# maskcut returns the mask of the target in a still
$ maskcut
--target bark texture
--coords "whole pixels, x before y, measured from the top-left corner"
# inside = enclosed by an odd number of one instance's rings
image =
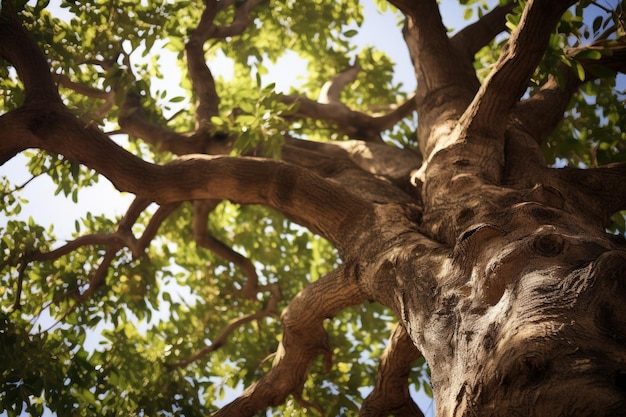
[[[415,66],[418,89],[416,96],[385,116],[376,117],[352,111],[340,102],[338,91],[353,78],[358,65],[337,76],[320,101],[284,96],[285,103],[301,103],[296,117],[316,117],[336,123],[339,130],[355,139],[341,143],[316,143],[288,137],[280,161],[249,157],[226,157],[233,139],[218,135],[209,120],[216,114],[219,99],[202,47],[210,39],[234,36],[244,30],[251,10],[262,2],[249,0],[238,7],[230,27],[212,24],[217,11],[231,2],[210,1],[186,48],[189,73],[197,93],[196,131],[180,133],[149,122],[138,108],[139,97],[128,94],[122,108],[127,110],[119,120],[123,130],[184,157],[163,166],[148,163],[118,147],[98,129],[88,126],[69,112],[61,102],[45,58],[7,6],[1,10],[0,55],[14,66],[27,92],[23,106],[0,117],[0,162],[29,147],[57,153],[106,175],[118,189],[136,194],[138,199],[114,236],[91,237],[115,250],[126,245],[139,255],[155,234],[154,229],[135,240],[129,227],[151,200],[161,204],[161,217],[155,216],[155,228],[181,201],[196,200],[194,229],[197,242],[243,268],[249,281],[241,292],[252,298],[257,291],[279,291],[259,286],[251,262],[214,239],[207,231],[206,216],[220,200],[267,205],[331,241],[341,254],[342,266],[305,289],[282,313],[284,335],[271,371],[215,416],[250,416],[293,395],[304,407],[323,409],[302,399],[302,388],[310,363],[321,353],[330,367],[332,360],[323,323],[342,309],[368,300],[382,303],[393,311],[400,322],[381,360],[376,388],[363,404],[362,416],[422,416],[409,394],[407,378],[412,362],[423,354],[431,369],[437,416],[622,416],[626,407],[626,248],[623,239],[604,233],[610,214],[626,207],[626,165],[584,170],[547,168],[539,147],[561,118],[569,99],[581,82],[569,71],[564,86],[551,79],[532,95],[521,98],[562,13],[575,2],[568,0],[531,0],[490,76],[480,84],[473,68],[474,53],[504,29],[504,17],[515,5],[501,6],[452,38],[447,35],[435,0],[391,0],[405,15],[404,35]],[[380,144],[380,132],[416,109],[419,115],[419,152]],[[606,65],[623,72],[624,47],[618,45]],[[32,261],[61,256],[51,253],[33,255]],[[58,250],[65,253],[85,243],[78,241]]]

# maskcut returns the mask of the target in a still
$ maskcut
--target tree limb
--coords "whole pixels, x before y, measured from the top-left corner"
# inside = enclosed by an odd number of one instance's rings
[[[46,58],[29,32],[25,30],[16,17],[12,3],[7,0],[2,0],[2,6],[0,10],[0,56],[12,64],[24,86],[26,103],[39,99],[47,100],[56,103],[62,103],[55,85],[52,80]]]
[[[472,61],[461,63],[447,35],[447,30],[443,24],[437,1],[433,0],[412,1],[408,0],[393,0],[389,2],[399,8],[407,17],[403,33],[416,70],[419,89],[431,92],[455,83],[460,89],[468,80],[468,72],[466,67],[472,63]],[[470,83],[476,76],[472,75],[469,79]],[[475,73],[472,68],[471,74]]]
[[[567,56],[582,65],[585,72],[583,81],[572,66],[562,64],[556,69],[561,75],[561,82],[553,75],[549,75],[548,79],[544,85],[527,99],[520,101],[514,108],[512,114],[513,118],[517,119],[527,132],[540,144],[544,141],[562,119],[563,115],[572,96],[583,83],[588,82],[597,78],[595,67],[601,66],[616,72],[626,73],[626,41],[622,42],[618,41],[597,41],[588,46],[567,50]],[[576,56],[588,50],[595,50],[603,55],[598,59],[576,59]]]
[[[417,130],[418,141],[421,153],[427,158],[436,145],[439,133],[432,130],[434,126],[442,126],[447,123],[456,123],[471,101],[480,86],[473,65],[473,55],[461,56],[448,37],[446,28],[443,24],[437,1],[433,0],[416,1],[404,0],[389,1],[400,9],[406,16],[403,33],[413,64],[417,81],[417,109],[419,116],[419,122]]]
[[[602,167],[587,169],[564,168],[551,170],[551,175],[563,182],[561,189],[568,189],[568,201],[580,211],[586,211],[585,216],[590,223],[605,227],[609,227],[609,217],[618,211],[626,209],[626,188],[624,184],[626,180],[626,163],[617,163]],[[576,188],[570,185],[576,183]]]
[[[254,416],[257,412],[270,406],[282,404],[287,396],[292,394],[298,401],[302,401],[302,392],[308,369],[318,355],[324,355],[327,369],[332,365],[332,355],[323,323],[327,318],[331,318],[341,310],[364,301],[366,296],[361,292],[355,277],[348,276],[345,266],[341,266],[312,283],[296,296],[282,314],[284,333],[273,363],[272,369],[257,382],[244,391],[241,396],[215,413],[213,417],[233,417]]]
[[[105,100],[109,101],[110,97],[114,95],[112,92],[107,92],[97,88],[92,87],[76,82],[72,81],[66,74],[53,74],[53,80],[58,83],[84,96],[97,99]]]
[[[341,72],[325,83],[321,90],[320,94],[317,101],[322,104],[341,103],[340,95],[345,86],[355,81],[361,68],[357,61],[356,64]]]
[[[193,224],[194,234],[194,238],[198,246],[209,250],[225,260],[232,263],[243,271],[247,279],[241,291],[244,296],[251,299],[255,297],[259,290],[258,279],[258,275],[254,266],[250,260],[211,235],[208,229],[208,215],[220,202],[220,200],[195,200],[193,203],[194,215]]]
[[[199,155],[180,159],[164,166],[151,164],[131,154],[113,142],[95,127],[86,126],[62,105],[52,107],[46,103],[21,108],[0,117],[0,155],[6,149],[12,149],[17,146],[34,147],[61,154],[69,159],[94,169],[109,179],[118,190],[130,192],[161,204],[192,199],[226,199],[245,204],[263,204],[274,208],[314,231],[323,235],[341,248],[349,248],[348,235],[350,230],[356,231],[354,216],[364,220],[372,210],[370,204],[352,194],[342,187],[332,183],[305,169],[278,161],[243,157],[214,157]]]
[[[171,152],[177,155],[182,155],[194,153],[203,153],[205,149],[205,141],[203,140],[206,135],[187,135],[179,133],[161,124],[154,123],[149,120],[141,105],[141,97],[137,94],[133,92],[128,92],[122,106],[118,117],[118,121],[123,132],[135,137],[139,138],[163,151]]]
[[[376,142],[383,143],[380,132],[390,129],[401,120],[416,110],[416,99],[414,95],[392,111],[382,116],[371,116],[361,112],[353,111],[343,104],[338,102],[324,103],[312,100],[305,97],[283,95],[279,97],[285,104],[291,104],[298,103],[298,109],[292,117],[305,117],[324,120],[335,124],[339,131],[353,138],[371,142]]]
[[[185,46],[189,75],[193,85],[193,89],[197,96],[196,120],[198,128],[205,130],[211,126],[210,117],[219,115],[219,97],[217,93],[214,79],[211,72],[206,63],[204,45],[208,39],[221,39],[238,35],[242,33],[250,22],[250,10],[267,0],[246,0],[242,3],[235,6],[235,15],[230,25],[223,27],[215,25],[213,21],[220,10],[230,6],[234,2],[220,2],[213,0],[207,2],[199,23]]]
[[[468,138],[479,137],[488,137],[503,144],[506,121],[512,108],[526,90],[529,79],[545,51],[551,32],[562,14],[575,1],[571,0],[530,0],[525,8],[518,26],[512,34],[494,68],[479,90],[471,104],[460,119],[460,123],[466,132]]]
[[[197,96],[196,111],[196,129],[200,128],[207,129],[210,125],[210,117],[218,115],[219,97],[217,93],[214,78],[206,62],[204,50],[204,44],[211,35],[211,30],[213,26],[213,20],[217,13],[217,2],[213,1],[208,1],[202,14],[200,21],[191,36],[185,47],[189,77],[193,85],[193,90]]]
[[[267,307],[261,311],[251,314],[246,315],[230,321],[229,323],[212,342],[210,345],[206,346],[187,358],[166,364],[170,368],[175,368],[184,367],[200,359],[217,350],[226,344],[230,335],[239,328],[244,325],[253,321],[257,321],[270,316],[278,314],[277,303],[280,298],[276,298],[277,286],[274,286],[275,290],[272,295]]]
[[[500,33],[505,30],[506,17],[515,7],[517,1],[511,1],[509,4],[495,7],[492,11],[485,15],[477,21],[461,30],[451,38],[451,43],[457,51],[472,58],[481,48],[485,46]]]
[[[404,327],[399,323],[394,330],[389,343],[385,349],[381,358],[374,389],[367,397],[363,403],[359,415],[361,417],[386,417],[390,415],[397,417],[423,417],[423,414],[410,396],[408,379],[413,364],[421,355],[409,337]]]

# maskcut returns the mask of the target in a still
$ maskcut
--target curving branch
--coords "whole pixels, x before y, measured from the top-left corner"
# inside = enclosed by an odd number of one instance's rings
[[[315,408],[321,412],[319,406],[310,403],[302,398],[302,392],[308,369],[319,354],[324,355],[326,368],[332,366],[332,353],[323,324],[324,320],[331,318],[344,308],[363,302],[367,298],[359,288],[357,280],[349,274],[345,266],[341,266],[308,286],[293,299],[282,315],[284,334],[273,362],[272,369],[257,382],[244,391],[241,396],[215,413],[213,417],[234,417],[253,416],[259,411],[268,407],[282,404],[288,395],[293,395],[297,401],[306,406]]]
[[[280,299],[280,294],[277,286],[275,284],[272,289],[272,295],[266,306],[263,310],[232,320],[209,345],[201,349],[192,355],[184,359],[166,364],[170,368],[177,368],[184,367],[194,362],[203,358],[213,352],[219,349],[226,344],[231,334],[242,326],[251,322],[261,320],[264,318],[277,315],[279,312],[277,304]]]
[[[335,76],[330,80],[325,83],[321,90],[318,100],[319,103],[327,104],[332,103],[341,103],[340,96],[341,92],[348,84],[352,83],[356,80],[357,76],[361,69],[359,64],[357,61],[354,65],[343,71]]]
[[[166,151],[178,155],[183,155],[193,153],[203,153],[205,149],[204,135],[187,135],[179,133],[161,124],[150,121],[146,113],[141,106],[141,98],[137,93],[129,92],[126,95],[118,117],[118,121],[123,132],[135,137],[140,138],[162,151]]]
[[[194,238],[198,246],[209,250],[225,260],[232,263],[243,271],[247,279],[245,285],[241,288],[242,295],[253,300],[261,288],[258,283],[258,275],[254,266],[250,260],[211,235],[208,229],[208,215],[220,202],[220,200],[195,200],[193,203],[193,222]]]
[[[298,109],[292,117],[300,118],[304,117],[327,121],[335,124],[339,131],[351,137],[369,142],[375,142],[384,143],[379,132],[393,128],[393,126],[416,110],[416,96],[413,96],[387,114],[380,116],[371,116],[364,113],[352,110],[343,104],[338,102],[325,103],[298,96],[281,95],[280,98],[285,104],[291,104],[298,103]]]
[[[584,169],[567,168],[550,170],[550,175],[563,183],[561,189],[567,189],[570,194],[568,198],[572,205],[579,208],[579,210],[586,209],[586,218],[592,223],[605,227],[609,225],[609,217],[618,211],[626,209],[626,173],[626,163],[617,163],[598,168]],[[576,188],[570,185],[576,183]]]
[[[462,56],[449,38],[441,17],[437,1],[433,0],[416,1],[404,0],[391,0],[390,2],[401,10],[406,16],[403,33],[414,68],[417,81],[417,110],[419,114],[419,123],[417,129],[418,141],[421,153],[427,158],[435,147],[443,129],[433,130],[433,127],[454,124],[463,113],[471,101],[480,86],[473,65],[473,55]]]
[[[531,75],[545,52],[551,32],[564,11],[576,1],[570,0],[532,0],[527,3],[518,26],[514,31],[492,71],[479,90],[471,104],[460,119],[460,123],[469,138],[478,137],[486,137],[503,144],[507,120],[513,107],[518,101],[526,89]]]
[[[207,129],[211,128],[210,118],[219,114],[219,96],[216,90],[215,81],[205,59],[204,46],[205,42],[210,39],[221,39],[241,34],[250,23],[250,11],[267,0],[247,0],[233,5],[233,1],[222,2],[214,0],[205,2],[206,7],[196,28],[185,46],[189,74],[197,99],[196,120],[198,129]],[[235,7],[235,14],[230,26],[219,26],[214,24],[214,19],[220,11],[231,6]]]
[[[457,53],[453,48],[442,20],[438,5],[436,0],[413,1],[407,0],[391,0],[390,3],[399,8],[406,16],[405,26],[403,32],[416,72],[418,87],[421,91],[431,92],[454,84],[459,88],[468,88],[463,86],[467,81],[471,81],[473,77],[468,78],[467,65],[471,66],[472,62],[460,64]]]
[[[374,389],[366,398],[359,413],[359,417],[385,417],[392,415],[399,417],[424,417],[423,413],[410,397],[408,379],[414,362],[422,355],[416,348],[402,324],[398,324],[394,330],[389,343],[382,354]]]
[[[451,38],[451,43],[458,52],[469,56],[471,60],[475,54],[492,40],[500,33],[505,30],[506,17],[514,8],[517,2],[513,0],[509,4],[496,7],[477,21],[461,30]]]
[[[210,126],[208,123],[211,117],[218,115],[219,97],[216,90],[215,81],[212,74],[206,62],[204,50],[204,43],[210,38],[213,26],[213,21],[218,11],[218,5],[216,1],[208,1],[202,15],[197,27],[192,34],[185,46],[189,76],[193,86],[193,90],[197,96],[196,113],[196,120],[197,128],[206,128]]]
[[[581,65],[585,71],[583,80],[571,65],[562,64],[556,69],[561,75],[561,81],[551,74],[544,85],[536,92],[527,99],[521,101],[513,108],[512,117],[518,120],[527,132],[540,144],[544,141],[562,119],[564,113],[572,96],[582,84],[598,78],[596,67],[603,67],[612,71],[626,73],[626,41],[613,40],[613,41],[598,40],[587,46],[572,49],[567,52],[568,57]],[[597,59],[580,59],[575,57],[587,51],[596,51],[603,56]]]
[[[269,1],[267,0],[244,0],[246,1],[239,2],[235,1],[235,16],[229,25],[225,26],[215,26],[213,38],[224,38],[236,36],[241,34],[251,22],[251,11],[256,7]]]
[[[17,19],[12,2],[2,0],[0,11],[0,57],[12,63],[25,88],[25,104],[38,100],[48,100],[55,103],[61,103],[61,99],[58,94],[56,86],[52,80],[46,58],[34,39],[23,27]]]
[[[55,106],[43,105],[26,106],[0,117],[0,155],[4,150],[18,147],[34,147],[64,155],[68,159],[85,165],[97,171],[109,179],[118,190],[125,191],[161,204],[193,199],[228,199],[239,203],[267,205],[274,208],[314,231],[321,234],[342,248],[348,249],[350,233],[359,229],[353,218],[366,219],[372,212],[371,205],[340,186],[324,179],[308,170],[278,161],[254,158],[197,155],[180,159],[164,166],[154,165],[139,158],[126,151],[93,126],[86,126],[62,105]]]

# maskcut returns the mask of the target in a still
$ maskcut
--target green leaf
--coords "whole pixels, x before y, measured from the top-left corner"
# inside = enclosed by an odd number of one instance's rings
[[[600,51],[593,49],[585,49],[574,56],[575,59],[584,60],[597,60],[602,58],[602,54]]]
[[[210,119],[211,124],[215,126],[221,126],[225,124],[224,120],[220,117],[216,116],[212,116]]]
[[[603,21],[603,17],[602,16],[598,16],[594,18],[592,25],[593,32],[596,33],[599,31]]]
[[[578,78],[582,81],[586,80],[585,79],[585,70],[581,63],[579,62],[575,62],[574,65]]]
[[[238,104],[240,109],[244,112],[250,114],[254,113],[255,109],[255,108],[252,102],[241,100]]]

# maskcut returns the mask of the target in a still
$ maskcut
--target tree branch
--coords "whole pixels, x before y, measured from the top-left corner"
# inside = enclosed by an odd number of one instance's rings
[[[14,301],[9,310],[9,314],[15,311],[21,309],[21,300],[23,288],[23,283],[25,272],[28,265],[27,255],[22,255],[19,260],[19,265],[17,269],[18,273]]]
[[[284,333],[273,363],[272,369],[258,381],[247,389],[241,396],[215,413],[213,417],[250,417],[266,407],[282,404],[287,396],[291,394],[299,401],[311,405],[302,399],[302,392],[308,369],[318,355],[324,355],[327,369],[332,365],[332,355],[323,323],[327,318],[331,318],[341,310],[349,306],[363,302],[365,298],[353,276],[348,276],[344,265],[311,284],[296,296],[282,314]]]
[[[341,103],[340,95],[345,86],[355,81],[361,68],[357,61],[354,65],[343,71],[335,76],[330,80],[326,82],[322,88],[317,102],[324,104],[335,103]]]
[[[267,305],[263,310],[232,320],[220,333],[212,342],[210,345],[206,346],[187,358],[167,364],[168,368],[175,368],[184,367],[200,359],[217,350],[226,344],[230,335],[239,328],[245,324],[278,314],[278,308],[277,304],[280,299],[280,292],[277,285],[273,285],[271,289],[272,293],[271,297]]]
[[[214,78],[206,62],[204,50],[204,43],[209,39],[213,25],[213,21],[218,11],[216,1],[208,1],[202,14],[201,19],[185,46],[189,76],[193,86],[193,90],[197,96],[196,111],[196,128],[207,129],[210,125],[210,117],[218,115],[219,97],[217,93]]]
[[[562,119],[563,115],[572,96],[583,83],[598,78],[596,68],[600,66],[616,72],[626,73],[626,42],[599,40],[588,46],[572,49],[567,52],[568,57],[582,65],[585,72],[584,80],[581,79],[572,66],[561,64],[557,70],[562,75],[560,83],[555,76],[550,75],[546,83],[528,99],[520,101],[514,108],[512,114],[513,118],[517,119],[527,132],[540,144],[544,141]],[[597,59],[577,59],[576,56],[586,51],[598,51],[602,56]]]
[[[461,56],[449,39],[439,11],[437,1],[433,0],[414,1],[406,0],[394,0],[389,2],[401,9],[406,16],[403,33],[413,64],[417,81],[417,109],[419,116],[417,131],[418,141],[421,153],[427,158],[434,148],[445,124],[454,124],[466,109],[480,86],[473,65],[473,55]],[[439,127],[436,131],[432,131],[435,126]]]
[[[205,2],[206,6],[196,29],[185,46],[187,57],[189,75],[193,85],[193,89],[197,96],[196,122],[199,129],[206,130],[211,126],[210,117],[219,115],[219,97],[217,93],[214,79],[211,72],[206,63],[204,45],[209,38],[221,39],[238,35],[242,33],[250,22],[250,10],[267,0],[247,0],[235,6],[235,15],[230,25],[225,27],[216,26],[213,21],[220,10],[230,6],[233,2],[220,2],[212,0]]]
[[[579,212],[585,207],[586,217],[591,224],[597,224],[602,227],[609,227],[609,217],[618,211],[626,209],[626,173],[626,163],[617,163],[598,168],[584,169],[567,168],[559,169],[551,169],[551,175],[563,182],[561,189],[567,189],[569,193],[567,201],[575,207],[579,207]],[[571,186],[576,183],[576,187]]]
[[[469,88],[463,84],[469,81],[471,85],[470,89],[475,89],[475,76],[471,61],[461,63],[447,35],[447,31],[443,23],[437,2],[433,0],[412,1],[408,0],[393,0],[389,2],[399,8],[406,16],[404,34],[416,71],[418,86],[422,91],[431,92],[454,84],[459,88]],[[470,66],[472,71],[467,72]]]
[[[192,199],[227,199],[244,204],[263,204],[274,208],[317,233],[321,234],[341,248],[349,248],[349,234],[358,229],[354,221],[355,216],[365,221],[372,209],[370,204],[352,194],[342,187],[332,183],[305,169],[278,161],[243,157],[214,157],[198,155],[177,160],[165,166],[159,166],[144,161],[121,148],[93,126],[86,126],[62,105],[52,106],[46,103],[21,108],[0,117],[0,152],[20,146],[38,148],[64,155],[68,159],[85,165],[97,171],[106,177],[121,191],[127,191],[161,204]]]
[[[90,115],[91,119],[95,121],[102,119],[113,106],[115,103],[115,91],[110,91],[108,92],[72,81],[66,74],[53,74],[53,80],[59,84],[75,92],[87,97],[104,100],[104,103],[100,106],[96,112]]]
[[[171,152],[177,155],[182,155],[194,153],[203,153],[205,150],[205,139],[206,135],[194,135],[190,136],[179,133],[161,124],[154,123],[149,120],[141,105],[141,97],[134,92],[127,93],[118,117],[118,121],[123,132],[135,137],[139,138],[163,151]]]
[[[250,260],[211,235],[208,229],[208,216],[220,202],[220,200],[197,200],[193,201],[194,215],[193,227],[194,231],[194,238],[198,246],[210,250],[218,256],[227,261],[232,263],[243,271],[247,279],[241,291],[244,296],[251,299],[259,292],[258,275],[254,266]]]
[[[374,117],[361,112],[353,111],[343,104],[338,102],[325,103],[319,102],[303,97],[299,97],[286,95],[282,95],[281,100],[287,104],[299,103],[298,111],[291,117],[306,117],[320,120],[324,120],[335,124],[339,131],[353,138],[371,142],[376,142],[383,143],[380,132],[390,129],[401,120],[416,110],[416,99],[414,95],[395,109],[385,115]]]
[[[453,46],[458,52],[468,56],[472,59],[475,54],[483,47],[485,46],[500,33],[505,30],[506,17],[515,7],[517,1],[511,1],[509,4],[495,7],[492,11],[485,15],[477,21],[461,30],[450,39]]]
[[[460,119],[460,123],[466,132],[468,138],[481,137],[488,137],[503,144],[507,118],[512,108],[523,94],[527,87],[529,79],[545,51],[551,32],[562,14],[575,1],[571,0],[531,0],[527,3],[518,26],[512,34],[494,68],[479,90],[471,104]]]
[[[230,25],[226,26],[216,26],[213,36],[213,38],[220,38],[233,37],[241,34],[250,23],[251,19],[250,12],[251,14],[252,9],[268,1],[269,0],[247,0],[243,2],[235,5],[235,16]]]
[[[91,87],[83,84],[72,81],[67,75],[63,74],[53,74],[53,80],[58,83],[78,93],[87,97],[104,100],[108,100],[113,94],[111,92],[107,92],[100,89]]]
[[[15,14],[12,2],[7,0],[2,0],[2,6],[0,10],[0,56],[12,64],[24,86],[26,103],[41,99],[56,103],[62,103],[55,84],[52,80],[46,58],[31,35],[22,27]]]
[[[402,325],[398,324],[394,330],[389,343],[382,354],[374,389],[364,401],[359,414],[360,417],[384,417],[391,415],[398,417],[423,417],[424,415],[411,398],[409,390],[408,380],[413,363],[421,356]]]

